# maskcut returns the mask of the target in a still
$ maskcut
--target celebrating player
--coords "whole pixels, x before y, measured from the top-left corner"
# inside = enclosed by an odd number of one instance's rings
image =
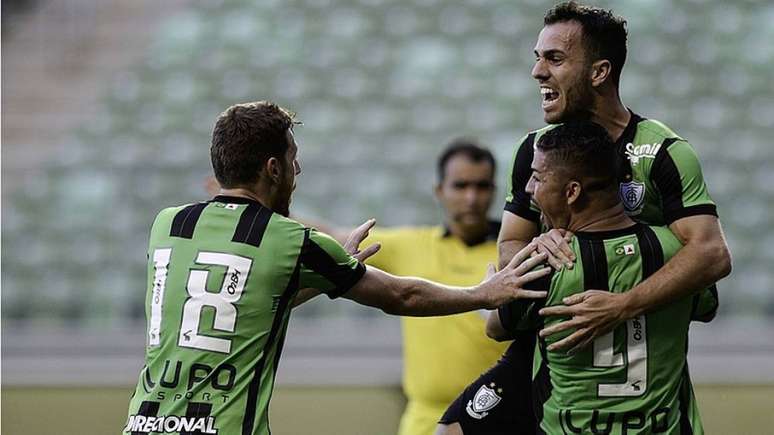
[[[537,428],[515,424],[508,414],[523,403],[514,389],[508,364],[519,364],[522,355],[508,353],[503,361],[469,387],[448,410],[442,421],[452,425],[443,427],[439,432],[472,434],[591,433],[622,434],[654,434],[703,433],[687,370],[687,335],[693,307],[689,291],[684,296],[646,314],[639,314],[612,331],[595,339],[590,347],[569,355],[552,346],[570,334],[567,330],[540,340],[540,362],[533,384],[534,407],[538,424]],[[567,309],[562,303],[585,289],[600,289],[615,294],[624,294],[652,275],[681,249],[681,242],[666,227],[653,227],[634,222],[626,213],[617,193],[616,151],[604,128],[589,121],[565,123],[545,133],[537,142],[526,191],[540,208],[546,225],[573,232],[569,246],[579,265],[573,268],[564,268],[534,284],[550,289],[545,302],[507,304],[489,317],[487,334],[496,339],[509,339],[523,332],[534,335],[534,330],[541,327],[552,328],[561,323],[558,316],[541,317],[552,307]]]
[[[550,345],[552,349],[580,349],[621,323],[711,284],[730,273],[730,257],[717,217],[716,208],[707,191],[696,154],[690,145],[662,123],[644,118],[627,109],[620,100],[619,84],[627,50],[625,21],[608,11],[570,2],[560,4],[548,11],[535,48],[536,62],[531,75],[539,82],[545,121],[550,124],[589,119],[603,126],[614,141],[618,160],[619,187],[625,210],[633,219],[654,225],[667,225],[685,246],[663,268],[629,292],[615,293],[591,289],[561,301],[569,306],[548,308],[546,314],[564,315],[570,318],[542,331],[541,335],[574,329],[572,334]],[[530,177],[535,144],[553,125],[527,135],[515,150],[502,226],[498,244],[501,264],[506,264],[510,257],[540,234],[540,212],[525,189]],[[532,349],[529,334],[522,332],[495,369],[508,373],[509,391],[525,391],[531,380]],[[550,253],[549,260],[555,268],[572,267],[576,258],[565,239],[567,234],[555,229],[538,237],[539,249]],[[693,320],[708,321],[714,317],[717,307],[717,293],[714,289],[700,293],[694,302]],[[440,430],[459,430],[458,425],[440,425]],[[530,400],[521,396],[518,405],[519,411]],[[522,426],[519,433],[533,433]],[[442,423],[454,423],[446,418]]]
[[[588,119],[602,125],[614,141],[620,158],[620,194],[627,213],[638,221],[654,225],[667,225],[684,245],[683,249],[659,271],[629,292],[620,294],[592,289],[567,300],[569,308],[562,313],[573,318],[543,333],[575,328],[574,334],[554,344],[554,348],[571,349],[582,348],[620,323],[699,289],[713,287],[700,295],[693,318],[706,321],[714,317],[717,307],[717,293],[712,284],[730,273],[731,259],[717,216],[716,207],[707,190],[696,153],[691,145],[662,123],[636,114],[624,106],[620,98],[619,83],[627,52],[625,20],[605,10],[569,2],[560,4],[547,12],[535,49],[536,62],[531,74],[539,83],[545,122],[555,124],[573,120]],[[527,134],[515,151],[507,198],[498,245],[501,264],[507,264],[516,252],[540,234],[539,212],[524,189],[530,176],[534,144],[552,126]],[[546,249],[554,266],[571,265],[574,258],[560,232],[555,230],[540,237],[541,249]]]
[[[529,271],[546,258],[529,258],[533,250],[528,248],[516,255],[513,262],[474,287],[461,289],[443,286],[422,279],[397,277],[361,263],[333,239],[287,218],[296,176],[301,172],[293,132],[293,114],[269,102],[234,105],[219,116],[213,132],[211,151],[212,166],[222,191],[210,201],[164,209],[158,214],[150,233],[146,305],[148,323],[145,365],[132,398],[124,433],[269,434],[268,407],[292,305],[302,289],[313,288],[333,298],[341,296],[394,314],[424,316],[444,315],[497,306],[518,298],[541,298],[546,292],[522,290],[523,284],[548,274],[548,269]],[[355,252],[373,224],[371,220],[357,229],[347,244],[349,252]],[[362,259],[372,252],[367,249],[358,255]]]

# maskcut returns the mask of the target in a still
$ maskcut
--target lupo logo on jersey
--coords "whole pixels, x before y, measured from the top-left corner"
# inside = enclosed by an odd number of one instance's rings
[[[637,165],[641,158],[655,158],[660,149],[662,145],[661,143],[647,144],[643,144],[635,146],[633,143],[628,143],[626,146],[626,150],[625,152],[632,165]]]
[[[216,418],[211,416],[205,417],[161,416],[130,415],[123,431],[128,432],[151,433],[172,433],[177,434],[181,432],[195,432],[203,434],[217,434],[218,430],[214,428]]]

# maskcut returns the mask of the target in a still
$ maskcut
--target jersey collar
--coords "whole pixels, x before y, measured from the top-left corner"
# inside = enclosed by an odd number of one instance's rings
[[[263,204],[253,199],[245,197],[232,196],[224,195],[217,195],[208,202],[215,202],[235,204],[252,204],[257,205],[263,207]]]
[[[616,147],[620,149],[625,147],[627,143],[633,142],[637,131],[637,125],[645,119],[631,110],[627,108],[630,114],[630,119],[627,125],[621,135],[616,142]]]
[[[575,232],[574,235],[581,239],[600,240],[612,239],[615,238],[638,233],[645,226],[640,223],[635,223],[635,224],[622,229],[603,231]]]

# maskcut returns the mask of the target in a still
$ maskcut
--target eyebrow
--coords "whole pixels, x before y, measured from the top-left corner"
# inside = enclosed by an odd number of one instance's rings
[[[559,54],[563,55],[565,54],[562,50],[556,49],[548,49],[550,50],[545,50],[542,52],[542,56],[545,57],[554,55]],[[533,50],[534,55],[540,58],[541,54],[537,51],[539,50]]]

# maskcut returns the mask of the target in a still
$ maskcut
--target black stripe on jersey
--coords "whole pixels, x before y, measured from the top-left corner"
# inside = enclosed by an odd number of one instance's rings
[[[662,246],[655,232],[648,226],[644,225],[640,225],[639,230],[636,235],[638,240],[638,244],[640,248],[640,255],[642,263],[642,281],[648,278],[664,265],[664,255]]]
[[[286,313],[292,300],[298,289],[299,284],[300,266],[300,261],[297,261],[295,268],[290,278],[286,288],[281,295],[269,335],[263,349],[263,353],[256,365],[249,385],[245,411],[242,426],[242,435],[252,435],[254,427],[257,407],[260,390],[260,385],[262,373],[265,366],[268,354],[277,340],[284,340],[284,334],[282,327]],[[277,349],[278,354],[281,350],[281,342]],[[309,234],[305,233],[305,241]],[[280,357],[276,356],[275,362]]]
[[[693,435],[693,430],[689,414],[690,412],[690,407],[692,400],[692,386],[688,370],[687,362],[683,370],[682,380],[678,396],[680,415],[680,431],[681,435]]]
[[[233,242],[243,243],[259,247],[270,220],[272,214],[271,210],[256,203],[249,203],[245,210],[242,214],[236,227],[235,232],[232,238]]]
[[[650,175],[652,181],[660,193],[662,201],[662,208],[665,221],[668,224],[685,217],[704,214],[718,216],[715,204],[707,204],[685,207],[683,201],[683,189],[679,171],[674,161],[668,151],[668,147],[677,141],[682,139],[676,138],[669,138],[664,140],[660,149],[654,160]]]
[[[546,435],[540,426],[543,419],[543,406],[551,396],[552,392],[552,384],[550,378],[550,374],[547,363],[547,346],[544,338],[539,338],[539,350],[541,353],[541,364],[535,376],[532,384],[533,406],[533,410],[536,422],[535,433],[541,435]]]
[[[606,256],[603,240],[593,239],[587,239],[579,237],[578,239],[580,248],[581,259],[584,275],[584,290],[588,290],[592,289],[599,290],[609,290],[607,257]]]
[[[189,418],[197,418],[206,417],[210,416],[212,408],[212,404],[203,402],[189,402],[187,408],[185,416]],[[181,431],[179,435],[203,435],[204,431],[198,430],[193,432],[189,432]]]
[[[306,229],[305,234],[304,244],[301,250],[300,261],[302,265],[321,275],[337,287],[327,292],[326,295],[332,299],[340,296],[346,292],[360,280],[365,272],[365,266],[360,262],[354,271],[348,266],[340,265],[326,252],[309,237],[309,229]]]
[[[187,206],[177,213],[173,219],[170,231],[170,237],[178,237],[190,239],[193,237],[194,229],[203,210],[208,204],[206,203],[198,203]]]
[[[531,221],[539,223],[540,214],[531,209],[531,199],[525,190],[532,173],[531,165],[534,155],[534,143],[537,133],[533,132],[527,136],[521,145],[515,157],[511,175],[511,188],[512,200],[505,205],[505,210]]]
[[[147,416],[157,416],[160,405],[160,403],[156,401],[142,401],[136,415]],[[131,435],[143,435],[148,433],[146,432],[142,432],[136,431],[131,433]]]
[[[629,110],[630,114],[630,120],[619,138],[615,142],[618,158],[617,160],[616,173],[620,182],[629,182],[632,178],[632,171],[631,164],[626,154],[626,144],[633,142],[640,122],[646,119]]]

